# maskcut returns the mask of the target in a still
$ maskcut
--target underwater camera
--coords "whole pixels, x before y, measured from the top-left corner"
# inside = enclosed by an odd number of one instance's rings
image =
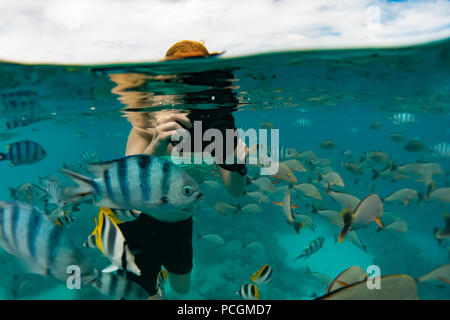
[[[202,143],[202,153],[206,147],[211,144],[211,141],[203,141],[203,133],[209,129],[216,129],[220,131],[225,141],[226,133],[226,129],[231,129],[235,130],[235,122],[233,117],[230,111],[220,110],[211,110],[191,109],[187,116],[193,125],[196,121],[200,121],[202,130],[201,137],[195,137],[194,132],[194,126],[190,128],[186,128],[182,123],[179,123],[182,127],[188,131],[191,137],[191,146],[190,150],[194,150],[194,139],[201,139]],[[174,146],[178,145],[182,140],[182,136],[179,141],[171,141],[171,144]],[[234,140],[233,151],[237,144],[237,139],[235,136]],[[225,144],[224,146],[224,155],[225,153]]]

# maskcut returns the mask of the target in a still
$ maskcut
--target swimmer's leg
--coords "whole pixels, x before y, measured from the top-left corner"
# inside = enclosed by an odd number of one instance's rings
[[[168,276],[170,284],[172,289],[179,294],[186,294],[189,292],[191,279],[191,272],[190,272],[183,274],[177,274],[169,272],[168,271]]]

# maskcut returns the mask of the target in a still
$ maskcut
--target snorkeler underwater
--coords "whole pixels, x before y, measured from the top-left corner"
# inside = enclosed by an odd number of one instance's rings
[[[0,300],[237,300],[450,300],[450,36],[450,1],[349,1],[347,9],[332,8],[323,0],[311,3],[288,0],[241,3],[218,1],[106,1],[78,2],[67,0],[37,6],[32,0],[18,4],[0,2],[1,31],[0,80]],[[226,8],[247,16],[254,29],[235,29],[236,18],[224,17]],[[413,26],[408,17],[418,15],[431,25]],[[25,31],[42,32],[42,44]],[[296,10],[311,17],[296,23]],[[258,21],[272,18],[271,29]],[[179,17],[175,12],[191,15],[191,19]],[[108,13],[104,27],[99,19]],[[342,20],[354,25],[351,31]],[[204,31],[206,24],[215,30]]]

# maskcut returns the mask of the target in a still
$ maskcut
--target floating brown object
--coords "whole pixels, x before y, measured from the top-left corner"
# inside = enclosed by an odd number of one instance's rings
[[[410,140],[412,141],[408,141],[406,145],[404,147],[405,150],[409,152],[418,152],[423,150],[427,148],[426,147],[421,141],[417,140]]]
[[[326,150],[333,149],[337,146],[337,141],[335,140],[325,140],[320,143],[319,147]]]
[[[344,168],[350,172],[355,175],[362,175],[363,173],[363,171],[360,165],[359,164],[351,163],[343,163],[342,166]]]
[[[369,123],[368,129],[373,130],[377,130],[381,128],[382,126],[380,122],[374,122],[370,124]]]
[[[405,139],[404,135],[401,133],[391,133],[389,136],[390,140],[397,142],[403,142]]]
[[[384,163],[389,163],[391,162],[391,158],[390,157],[386,152],[382,151],[374,151],[367,154],[367,159],[369,159],[377,163],[386,164]]]

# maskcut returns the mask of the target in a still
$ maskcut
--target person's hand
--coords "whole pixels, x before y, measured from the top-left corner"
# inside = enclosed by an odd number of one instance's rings
[[[239,137],[237,144],[237,146],[235,150],[235,156],[237,160],[237,163],[245,163],[245,161],[249,153],[249,149],[245,143],[246,142],[242,141]]]
[[[227,160],[229,161],[233,160],[233,163],[240,163],[244,164],[247,157],[249,153],[249,149],[245,143],[239,138],[238,138],[236,147],[233,153],[226,157],[225,163],[228,163]]]
[[[152,141],[146,151],[146,153],[156,155],[166,155],[167,149],[171,139],[171,136],[175,133],[177,129],[184,129],[183,126],[188,129],[192,127],[192,124],[188,117],[186,113],[167,113],[165,114],[160,114],[155,116],[156,122],[156,126],[154,129]]]

